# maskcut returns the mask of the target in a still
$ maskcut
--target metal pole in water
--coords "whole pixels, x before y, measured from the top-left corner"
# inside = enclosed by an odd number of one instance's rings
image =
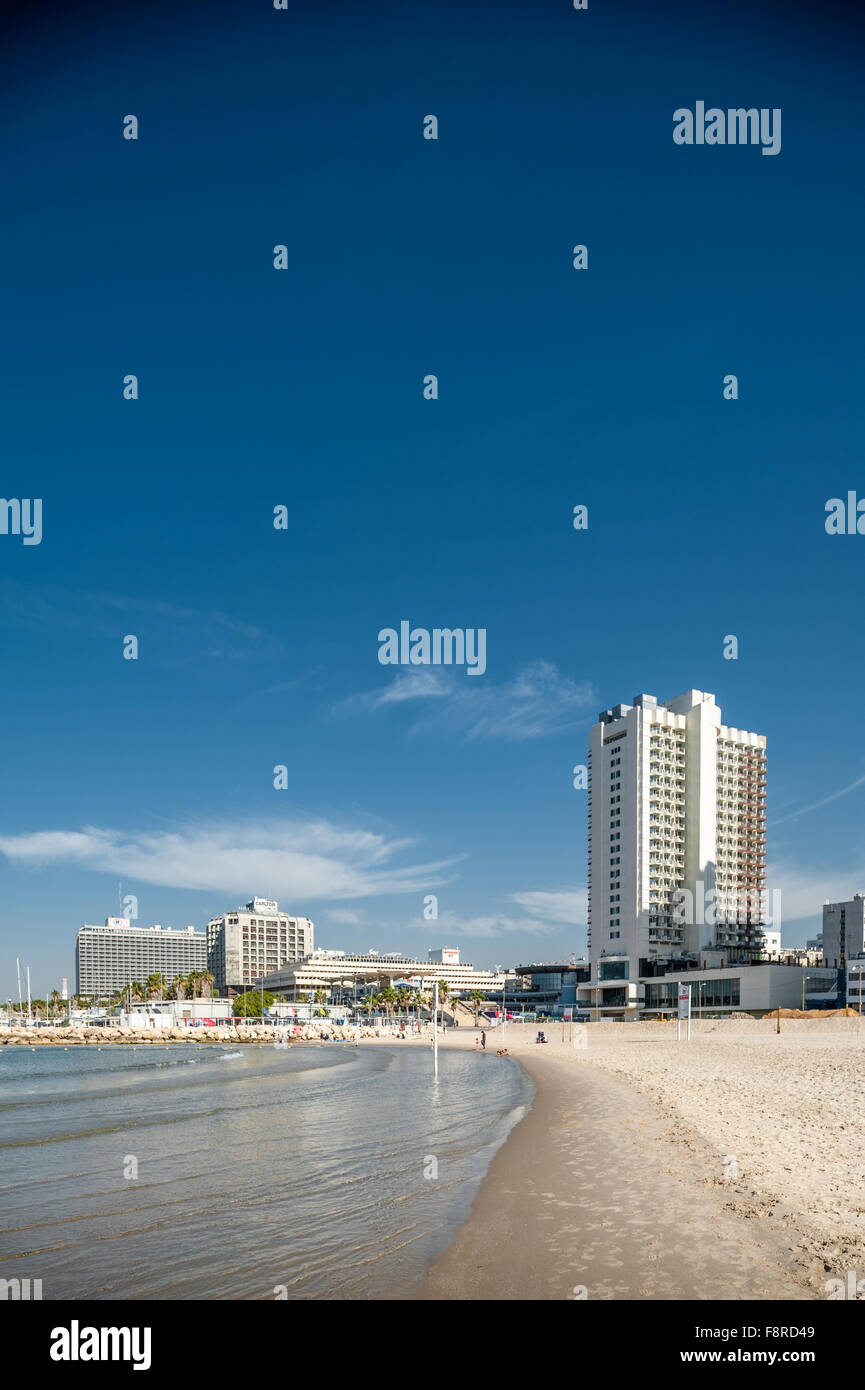
[[[438,1018],[439,996],[439,985],[437,980],[434,986],[433,1038],[434,1042],[434,1075],[438,1076]]]

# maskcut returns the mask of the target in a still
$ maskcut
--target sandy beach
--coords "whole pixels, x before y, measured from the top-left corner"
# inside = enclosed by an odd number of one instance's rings
[[[810,1300],[827,1298],[827,1280],[865,1274],[865,1193],[862,1189],[865,1027],[858,1019],[798,1020],[763,1019],[693,1020],[691,1042],[676,1042],[675,1023],[545,1025],[548,1045],[535,1044],[537,1025],[509,1025],[505,1041],[509,1056],[527,1071],[537,1087],[533,1105],[493,1158],[467,1219],[431,1268],[417,1296],[427,1300],[588,1299]],[[291,1041],[302,1048],[395,1047],[391,1030],[373,1025],[336,1042],[318,1043],[313,1027]],[[276,1041],[273,1029],[204,1030],[193,1041],[236,1041],[268,1048]],[[107,1038],[101,1030],[86,1045],[190,1042],[189,1033]],[[475,1051],[477,1033],[467,1025],[440,1036],[441,1050]],[[495,1055],[501,1040],[492,1028],[477,1067],[507,1067],[513,1063]],[[430,1048],[427,1034],[399,1043],[399,1052]],[[4,1038],[18,1047],[46,1043],[45,1034]],[[68,1050],[74,1039],[56,1034],[52,1041]]]
[[[768,1020],[694,1021],[691,1043],[675,1041],[675,1023],[591,1024],[562,1041],[562,1025],[547,1025],[548,1046],[535,1045],[536,1025],[508,1027],[507,1050],[530,1072],[538,1088],[534,1106],[493,1160],[470,1216],[453,1243],[435,1264],[419,1296],[426,1299],[826,1299],[826,1280],[865,1267],[865,1196],[861,1188],[864,1029],[857,1020],[782,1021],[782,1033]],[[501,1065],[494,1030],[479,1065]],[[444,1046],[474,1047],[473,1035],[449,1036]]]

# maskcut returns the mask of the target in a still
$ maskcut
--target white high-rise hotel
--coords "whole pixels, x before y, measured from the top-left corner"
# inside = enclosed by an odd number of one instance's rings
[[[662,704],[650,695],[635,696],[634,703],[603,711],[591,732],[589,759],[589,942],[593,981],[601,1008],[627,1010],[638,1005],[642,993],[639,977],[660,973],[661,964],[708,952],[719,967],[757,956],[763,945],[765,866],[765,737],[725,725],[714,695],[692,690]]]
[[[208,965],[214,976],[216,988],[220,994],[232,989],[245,990],[255,981],[288,963],[298,961],[314,950],[314,928],[309,918],[291,916],[280,910],[276,901],[255,897],[244,906],[210,920],[207,927]]]

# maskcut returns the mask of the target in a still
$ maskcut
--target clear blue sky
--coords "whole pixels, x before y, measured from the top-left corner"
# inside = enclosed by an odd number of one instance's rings
[[[416,951],[453,943],[479,965],[553,958],[585,949],[586,805],[570,782],[599,709],[645,691],[664,699],[692,686],[716,693],[728,722],[768,736],[770,886],[782,888],[785,943],[815,931],[822,899],[865,889],[862,817],[865,780],[861,622],[865,537],[827,537],[824,502],[865,486],[863,460],[861,39],[831,10],[728,6],[701,17],[673,4],[460,3],[294,5],[286,14],[260,3],[24,12],[4,56],[3,495],[44,499],[42,545],[0,535],[4,794],[0,811],[0,997],[13,991],[15,954],[31,964],[36,994],[74,975],[74,931],[117,910],[117,880],[139,898],[139,923],[186,926],[261,892],[315,921],[319,945]],[[487,629],[487,673],[418,685],[378,663],[377,632],[400,623]],[[783,151],[674,146],[671,113],[694,103],[782,108]],[[139,141],[120,138],[125,114],[140,117]],[[140,400],[121,399],[125,374],[139,375]],[[122,660],[124,634],[139,636],[140,660]],[[572,530],[574,504],[589,506],[589,531]],[[571,268],[575,243],[589,246],[589,271]],[[740,399],[722,400],[724,374],[738,375]],[[441,398],[423,400],[422,377],[437,374]],[[290,270],[272,269],[275,244],[289,246]],[[424,894],[438,895],[439,921],[423,920]],[[721,658],[727,633],[739,636],[739,661]],[[438,142],[421,139],[427,113],[440,120]],[[289,790],[273,790],[274,765],[288,766]],[[289,507],[289,531],[272,528],[276,504]]]

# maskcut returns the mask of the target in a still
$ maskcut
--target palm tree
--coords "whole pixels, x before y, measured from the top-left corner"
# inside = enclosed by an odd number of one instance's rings
[[[169,989],[169,995],[179,1001],[182,1001],[186,996],[186,977],[177,974],[174,978]]]
[[[446,981],[440,980],[438,984],[438,988],[440,1012],[443,1020],[444,1009],[448,999],[449,991],[449,987]]]
[[[314,993],[313,1002],[320,1005],[325,1004],[327,996],[326,991],[322,988],[318,988]]]
[[[143,1002],[145,998],[145,988],[139,981],[133,981],[129,987],[131,1002]]]
[[[199,976],[201,984],[201,994],[202,998],[211,998],[212,987],[215,981],[215,977],[209,970],[199,971]]]
[[[61,1001],[59,992],[56,988],[50,992],[49,1001],[51,1008],[51,1014],[53,1015],[56,1011]]]
[[[148,975],[145,985],[147,998],[151,1000],[163,997],[165,986],[165,977],[160,973],[156,972]]]
[[[366,1008],[368,1015],[378,1008],[380,1003],[380,999],[378,994],[370,994],[364,1002],[364,1007]]]
[[[479,1016],[480,1006],[484,999],[484,993],[480,990],[476,988],[469,994],[469,999],[473,1005],[475,1017],[475,1027],[477,1027],[479,1022]]]
[[[391,1023],[393,1020],[394,1008],[397,998],[396,992],[392,986],[388,985],[380,993],[379,997],[385,1009],[386,1016]]]

